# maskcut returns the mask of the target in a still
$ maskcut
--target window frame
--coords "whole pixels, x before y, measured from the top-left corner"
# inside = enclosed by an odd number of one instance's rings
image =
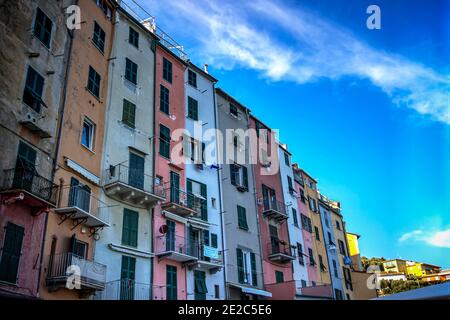
[[[167,115],[171,114],[170,113],[170,90],[162,84],[160,84],[160,105],[159,110]],[[167,108],[163,108],[163,106],[165,107]],[[166,111],[165,109],[167,109],[167,113]]]
[[[133,129],[135,129],[136,125],[135,120],[136,122],[136,105],[130,101],[126,99],[123,99],[122,121],[122,123]],[[132,117],[132,121],[130,121],[129,117]]]
[[[139,49],[139,32],[130,26],[129,28],[129,32],[128,43],[135,47],[135,48]]]
[[[89,66],[88,79],[87,90],[95,97],[99,100],[100,98],[101,90],[100,92],[101,86],[101,76],[90,64]],[[98,92],[94,92],[96,88]],[[90,77],[94,75],[94,78]],[[92,83],[92,88],[91,86]]]
[[[138,79],[138,65],[130,59],[127,56],[126,58],[125,69],[125,73],[124,78],[128,81],[134,85],[137,85]]]
[[[167,58],[163,57],[162,76],[163,79],[170,83],[172,83],[173,77],[173,63],[169,60]]]
[[[54,27],[54,23],[46,13],[39,7],[37,7],[36,10],[36,14],[34,15],[33,32],[33,36],[39,40],[47,49],[51,49],[52,36]],[[44,35],[41,33],[46,33],[46,31],[49,35],[48,43],[47,43],[40,37]],[[44,21],[38,23],[38,14],[39,12],[43,14]],[[36,34],[37,23],[41,24],[42,23],[43,24],[39,26],[42,28],[40,34]],[[49,31],[45,29],[49,26],[44,25],[49,21],[50,23],[50,31]]]
[[[104,52],[106,41],[106,33],[97,21],[94,21],[94,28],[93,32],[92,41],[96,48],[103,54],[104,54]],[[96,32],[96,28],[97,26],[100,32],[98,35]],[[98,38],[96,42],[96,40],[97,36]],[[103,35],[103,38],[100,36]],[[100,41],[98,44],[97,41]]]
[[[196,73],[190,69],[188,69],[188,84],[195,88],[197,88],[197,73]]]
[[[83,120],[82,130],[81,139],[81,145],[91,151],[94,151],[95,135],[96,124],[91,120],[87,117],[85,116]],[[89,131],[89,145],[84,144],[84,139],[85,125],[89,126],[90,130]]]

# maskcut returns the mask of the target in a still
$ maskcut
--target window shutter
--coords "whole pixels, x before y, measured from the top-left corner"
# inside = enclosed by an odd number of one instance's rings
[[[255,253],[251,252],[250,254],[251,262],[252,278],[252,282],[253,286],[257,286],[257,275],[256,264],[256,260]]]
[[[235,166],[234,164],[230,164],[230,174],[231,184],[236,186]]]
[[[203,201],[201,209],[201,219],[205,221],[209,220],[208,219],[207,204],[207,188],[206,184],[201,184],[201,196],[205,198]]]
[[[17,283],[17,278],[18,272],[24,234],[24,228],[15,224],[8,222],[5,235],[0,263],[0,280],[11,283]]]
[[[209,232],[208,230],[205,230],[203,231],[204,243],[207,247],[208,246],[210,245],[210,241]]]
[[[244,185],[247,191],[248,191],[248,175],[247,168],[246,166],[242,166],[243,180]]]
[[[214,248],[218,248],[218,239],[217,234],[211,233],[211,246]]]
[[[236,249],[237,257],[237,261],[238,275],[238,279],[239,283],[244,283],[244,277],[243,258],[243,253],[241,249],[239,248]]]

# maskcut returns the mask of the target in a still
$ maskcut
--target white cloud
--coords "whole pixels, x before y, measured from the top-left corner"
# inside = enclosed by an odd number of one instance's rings
[[[449,89],[449,77],[419,63],[411,61],[404,57],[372,47],[360,40],[349,31],[301,8],[291,8],[274,0],[261,0],[249,2],[222,1],[202,0],[191,1],[185,0],[165,0],[163,6],[146,3],[150,10],[154,10],[158,21],[162,21],[163,27],[169,24],[175,28],[181,28],[196,40],[194,50],[188,50],[198,57],[218,68],[230,69],[237,67],[251,68],[260,72],[262,76],[273,81],[287,80],[301,84],[319,80],[323,78],[336,79],[348,76],[369,80],[373,84],[389,95],[396,105],[408,107],[435,120],[450,124]]]
[[[417,230],[405,233],[399,237],[398,242],[402,243],[406,241],[415,241],[422,242],[435,247],[446,248],[450,248],[450,229],[446,229],[444,230],[435,230],[431,231]]]

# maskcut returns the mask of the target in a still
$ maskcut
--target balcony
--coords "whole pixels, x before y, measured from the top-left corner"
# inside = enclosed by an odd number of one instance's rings
[[[165,200],[165,191],[162,185],[157,184],[155,179],[151,176],[144,174],[143,170],[130,168],[122,164],[111,166],[105,171],[104,180],[104,188],[105,192],[109,197],[136,207],[143,208],[149,208],[156,204],[159,201]]]
[[[22,200],[28,205],[32,207],[42,207],[46,205],[54,207],[56,205],[58,186],[47,179],[38,174],[35,169],[19,168],[4,170],[4,178],[0,190],[3,193],[23,193],[23,195],[19,194],[20,200]]]
[[[103,291],[98,291],[93,299],[98,300],[139,300],[143,301],[148,300],[152,300],[152,296],[159,297],[163,296],[164,287],[157,286],[153,286],[153,287],[149,284],[136,282],[135,280],[131,279],[119,279],[111,282],[107,282]]]
[[[210,271],[212,273],[219,271],[223,266],[223,261],[222,252],[215,248],[209,246],[203,245],[198,246],[198,245],[191,247],[198,247],[198,250],[194,250],[193,254],[198,260],[191,261],[186,263],[190,268],[193,268]]]
[[[66,284],[74,285],[73,289],[89,291],[103,290],[105,288],[106,274],[107,266],[91,261],[89,261],[72,253],[63,253],[50,256],[49,263],[48,272],[46,280],[46,285],[52,290],[56,290],[59,288],[68,288]],[[76,274],[79,267],[80,274],[79,281],[77,284]],[[71,280],[75,277],[75,281]]]
[[[62,188],[58,207],[54,211],[61,216],[60,225],[67,219],[72,219],[74,222],[73,231],[78,225],[82,224],[90,228],[92,234],[96,233],[100,229],[106,226],[109,226],[108,206],[91,194],[91,192],[79,186],[68,186]]]
[[[290,245],[285,243],[283,240],[272,238],[271,243],[268,244],[268,259],[274,262],[285,264],[295,259],[295,257],[292,253]]]
[[[201,216],[201,212],[202,208],[206,205],[206,199],[203,199],[191,193],[189,193],[179,188],[171,187],[169,190],[169,197],[168,201],[162,204],[162,209],[170,212],[177,215],[185,217],[191,217],[198,218]]]
[[[156,236],[155,241],[155,256],[157,256],[158,260],[167,259],[178,262],[186,263],[187,262],[196,262],[198,259],[198,245],[193,244],[187,239],[183,237],[177,236],[169,232],[164,235]]]
[[[286,205],[283,203],[274,199],[266,199],[262,198],[263,213],[264,217],[275,220],[275,221],[280,222],[285,220],[288,219],[288,214],[286,209]]]
[[[300,297],[301,299],[301,296],[310,297],[317,299],[333,299],[333,290],[331,285],[329,284],[324,284],[320,285],[313,285],[302,287],[301,286],[301,285],[297,287],[297,293]]]

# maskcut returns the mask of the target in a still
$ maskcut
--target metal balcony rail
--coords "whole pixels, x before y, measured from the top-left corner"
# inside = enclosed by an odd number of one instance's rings
[[[58,186],[47,179],[39,175],[34,169],[20,168],[15,168],[11,169],[4,170],[4,176],[3,183],[1,187],[1,191],[12,190],[23,190],[28,192],[36,197],[49,203],[56,206]]]
[[[268,243],[268,249],[269,255],[282,254],[290,256],[294,256],[293,251],[289,243],[287,243],[284,241],[279,239],[273,238],[272,238],[270,243]]]
[[[109,224],[109,206],[105,203],[93,195],[90,190],[87,189],[82,186],[64,186],[61,190],[57,209],[54,210],[59,213],[72,214],[74,218],[91,218],[90,223],[95,224],[97,220],[104,222],[105,224]]]
[[[286,215],[287,215],[286,205],[282,202],[278,201],[275,199],[271,199],[263,198],[263,205],[264,211],[275,211],[281,214]]]
[[[123,164],[118,164],[107,169],[104,176],[104,185],[108,185],[110,184],[119,182],[155,195],[162,198],[165,198],[165,190],[162,184],[159,184],[159,180],[151,176],[144,173],[142,169],[129,168]]]
[[[200,214],[202,209],[206,208],[207,204],[207,200],[201,197],[190,192],[185,192],[187,191],[172,186],[169,189],[169,197],[168,201],[171,203],[176,204],[180,206],[186,207]]]
[[[66,282],[69,276],[76,275],[78,270],[79,272],[81,287],[101,290],[105,288],[106,274],[106,266],[102,264],[88,260],[75,254],[67,252],[59,254],[51,255],[49,259],[49,265],[47,277],[47,285],[55,285],[59,284],[62,286],[66,286]]]
[[[105,285],[105,289],[96,293],[95,300],[152,300],[152,296],[162,296],[162,292],[164,288],[157,286],[151,286],[150,284],[137,282],[133,279],[121,279],[113,281],[107,282]]]
[[[193,241],[184,237],[178,236],[173,233],[170,231],[164,235],[160,235],[156,236],[155,243],[155,254],[162,253],[172,252],[174,253],[189,256],[194,258],[198,258],[199,254],[199,245]]]

